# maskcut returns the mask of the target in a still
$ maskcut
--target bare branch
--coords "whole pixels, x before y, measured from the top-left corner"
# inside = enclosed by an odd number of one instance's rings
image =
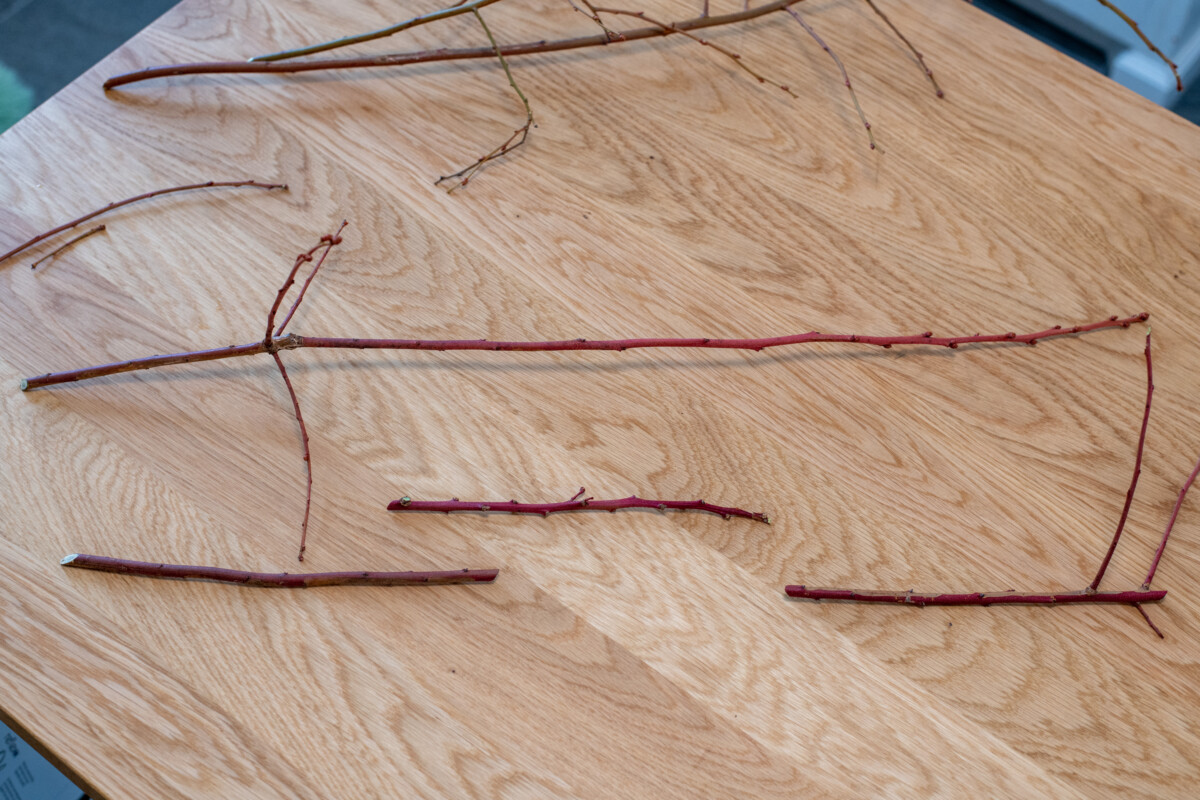
[[[1098,588],[1119,542],[1127,520],[1136,489],[1141,470],[1142,460],[1154,389],[1151,355],[1151,336],[1148,330],[1146,338],[1145,355],[1147,374],[1147,392],[1144,411],[1137,445],[1134,470],[1121,515],[1113,538],[1095,577],[1089,586],[1094,591]]]
[[[734,516],[766,523],[770,522],[769,516],[763,513],[746,511],[735,507],[723,507],[710,504],[703,500],[689,501],[674,501],[640,498],[635,495],[627,498],[608,500],[596,500],[592,497],[582,498],[585,491],[582,487],[573,498],[564,502],[538,503],[522,503],[515,500],[492,502],[461,501],[456,498],[446,501],[419,501],[404,497],[387,505],[389,511],[419,511],[448,513],[457,512],[499,512],[515,514],[538,514],[544,517],[552,513],[571,511],[603,511],[614,512],[621,509],[680,510],[692,510],[712,513],[727,519]]]
[[[516,129],[511,136],[500,145],[465,168],[454,173],[439,177],[435,182],[435,186],[445,181],[461,178],[459,182],[450,188],[450,192],[467,185],[472,176],[486,163],[502,156],[525,143],[530,129],[533,124],[533,115],[527,98],[515,81],[506,59],[489,28],[478,10],[471,9],[486,34],[511,86],[523,103],[526,116],[524,125]]]
[[[793,9],[789,7],[785,9],[804,29],[814,40],[834,61],[841,73],[858,115],[868,135],[871,150],[878,149],[870,124],[863,111],[846,70],[841,60],[812,27]]]
[[[876,3],[875,0],[866,0],[872,9],[902,42],[906,45],[917,61],[935,90],[936,96],[940,98],[944,97],[944,93],[938,84],[932,72],[924,60],[923,55],[895,25]]]
[[[115,209],[148,199],[172,193],[208,188],[223,188],[252,187],[266,189],[287,189],[287,184],[268,184],[250,180],[242,181],[209,181],[204,183],[176,186],[149,192],[114,202],[47,231],[28,240],[0,256],[0,263],[48,238]]]
[[[106,230],[106,226],[102,224],[90,229],[84,233],[73,238],[41,258],[31,264],[30,268],[35,269],[41,264],[70,248],[79,242],[93,235]]]
[[[972,336],[936,337],[929,332],[913,336],[878,336],[813,332],[785,336],[751,339],[688,338],[652,338],[605,340],[574,339],[551,341],[431,340],[316,337],[289,334],[267,343],[262,341],[222,348],[148,357],[27,378],[19,386],[24,391],[133,371],[172,365],[224,359],[299,348],[447,351],[495,351],[518,352],[553,351],[621,351],[643,348],[729,349],[760,351],[774,347],[825,342],[858,344],[888,348],[895,346],[939,346],[953,349],[969,344],[1003,343],[1034,345],[1043,340],[1111,328],[1125,328],[1148,319],[1150,314],[1144,313],[1124,318],[1112,317],[1099,322],[1069,327],[1058,326],[1033,333],[976,334]]]
[[[177,565],[139,561],[84,554],[71,554],[62,559],[61,564],[66,567],[153,578],[211,581],[257,587],[278,588],[307,588],[344,585],[405,586],[426,586],[489,582],[495,580],[498,569],[465,569],[450,571],[404,572],[370,572],[366,571],[311,573],[261,573],[206,566]]]

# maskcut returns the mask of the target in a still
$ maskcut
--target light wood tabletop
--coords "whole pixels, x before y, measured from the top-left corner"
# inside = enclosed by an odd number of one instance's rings
[[[785,12],[704,33],[795,98],[683,36],[507,59],[535,119],[528,140],[452,193],[432,182],[504,142],[525,114],[496,59],[331,73],[173,77],[102,91],[104,78],[150,65],[246,57],[378,27],[440,4],[185,1],[0,138],[0,250],[103,204],[160,187],[214,180],[282,181],[290,189],[213,188],[158,197],[105,215],[106,228],[30,269],[71,235],[62,233],[0,266],[0,716],[102,798],[647,797],[1189,797],[1200,782],[1200,496],[1188,498],[1153,586],[1168,596],[1146,607],[1164,640],[1128,604],[927,608],[788,600],[785,584],[921,592],[1083,591],[1110,542],[1129,486],[1146,395],[1145,333],[1153,326],[1154,397],[1138,494],[1102,590],[1138,589],[1200,444],[1200,130],[959,1],[888,0],[881,7],[925,55],[947,96],[939,100],[911,54],[864,2],[809,0],[796,7],[845,64],[880,148],[871,150],[835,64]],[[754,351],[699,349],[543,352],[283,351],[310,437],[314,488],[305,562],[295,560],[306,494],[301,439],[286,386],[268,355],[166,367],[21,393],[20,378],[117,360],[260,341],[267,310],[294,259],[350,220],[288,330],[304,336],[512,340],[771,336],[818,331],[863,335],[1023,333],[1149,312],[1150,322],[1024,344],[894,347],[828,342]],[[422,587],[257,588],[63,569],[67,553],[270,572],[500,568],[495,583]],[[770,513],[772,524],[683,510],[551,514],[387,512],[393,499],[564,502],[584,486],[591,497],[694,500]],[[498,43],[596,34],[596,24],[561,0],[505,0],[481,11]],[[358,48],[361,53],[489,44],[469,13]],[[638,6],[666,21],[694,16],[700,4]]]

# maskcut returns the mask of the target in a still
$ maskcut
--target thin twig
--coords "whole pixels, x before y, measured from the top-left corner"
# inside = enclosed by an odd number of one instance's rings
[[[206,566],[177,565],[139,561],[84,554],[71,554],[62,559],[61,564],[68,567],[144,577],[211,581],[269,588],[307,588],[342,585],[409,586],[425,586],[489,582],[495,580],[498,569],[465,569],[450,571],[401,572],[370,572],[366,571],[310,573],[261,573]]]
[[[178,186],[156,190],[114,202],[40,234],[26,241],[0,256],[0,263],[46,239],[115,209],[140,201],[172,193],[207,188],[220,188],[253,187],[265,189],[287,189],[287,184],[267,184],[251,180],[243,181],[210,181],[203,183]]]
[[[340,232],[348,223],[344,221],[335,234],[322,236],[319,242],[307,251],[298,255],[291,270],[281,287],[277,290],[277,294],[267,316],[265,334],[263,340],[264,349],[268,352],[274,352],[275,347],[273,334],[274,320],[288,289],[294,284],[296,275],[300,267],[305,263],[313,261],[313,254],[324,247],[326,255],[333,245],[341,243]],[[312,281],[309,277],[288,315],[288,320],[298,307],[308,283]],[[316,267],[312,272],[315,276]]]
[[[258,63],[282,61],[388,37],[415,27],[474,11],[500,1],[498,0],[470,0],[466,2],[461,0],[446,8],[414,17],[397,24],[375,31],[345,37],[319,44],[297,48],[251,58],[249,62]]]
[[[785,9],[804,29],[810,36],[834,61],[841,73],[858,115],[868,135],[870,148],[877,149],[877,145],[870,125],[861,106],[844,65],[835,52],[828,46],[811,25],[810,25],[793,9],[789,7]]]
[[[486,163],[502,156],[525,143],[533,122],[533,115],[527,98],[515,81],[506,59],[489,28],[478,10],[471,9],[487,36],[511,86],[522,102],[526,113],[526,117],[524,125],[516,129],[510,137],[499,146],[483,156],[467,167],[454,173],[439,177],[434,183],[438,185],[445,181],[461,177],[460,181],[449,189],[450,192],[467,185],[472,176]]]
[[[342,241],[340,234],[349,223],[345,219],[336,232],[326,242],[325,248],[305,281],[288,313],[275,331],[275,336],[281,336],[284,330],[303,300],[308,289],[332,248]]]
[[[1143,588],[1148,588],[1152,582],[1185,498],[1189,490],[1200,474],[1200,461],[1198,461],[1195,468],[1186,481],[1181,489],[1159,546],[1156,551],[1150,568],[1143,584]]]
[[[1134,603],[1133,606],[1140,614],[1152,630],[1157,634],[1160,639],[1166,639],[1162,632],[1152,620],[1140,603]]]
[[[1098,588],[1112,558],[1125,526],[1140,476],[1143,454],[1154,389],[1151,355],[1151,336],[1148,330],[1146,338],[1145,355],[1147,374],[1147,391],[1145,405],[1136,452],[1134,471],[1116,530],[1109,547],[1093,580],[1089,588],[1094,591]]]
[[[388,511],[420,511],[449,513],[456,512],[499,512],[515,514],[539,514],[545,517],[552,513],[585,510],[614,512],[620,509],[689,510],[701,511],[719,515],[726,519],[736,516],[770,524],[770,517],[764,513],[747,511],[734,507],[723,507],[710,504],[703,500],[689,501],[671,501],[640,498],[635,495],[627,498],[610,500],[596,500],[591,497],[583,498],[584,491],[583,487],[571,500],[553,503],[522,503],[515,500],[494,502],[461,501],[456,498],[448,501],[419,501],[404,497],[389,504]]]
[[[319,242],[307,251],[298,255],[286,279],[280,288],[267,315],[266,330],[262,344],[272,357],[288,391],[302,438],[303,459],[306,466],[307,479],[305,509],[302,521],[298,560],[303,562],[311,508],[313,480],[309,437],[295,390],[275,344],[276,340],[272,335],[275,316],[287,291],[294,282],[298,269],[302,264],[313,260],[313,254],[323,247],[324,251],[316,263],[275,336],[278,336],[299,307],[306,291],[331,249],[342,242],[341,233],[349,222],[344,220],[334,234],[322,236]]]
[[[938,98],[943,98],[945,95],[925,61],[923,55],[895,25],[876,3],[875,0],[866,0],[872,9],[892,31],[908,48],[915,58],[934,89]]]
[[[1168,65],[1175,78],[1177,92],[1182,92],[1184,88],[1177,65],[1160,50],[1143,32],[1135,20],[1109,0],[1098,0],[1098,2],[1116,14],[1126,25],[1130,27],[1149,49]]]
[[[642,348],[729,349],[758,351],[779,346],[819,343],[849,343],[888,348],[895,346],[939,346],[953,349],[970,344],[1005,343],[1033,345],[1043,340],[1110,328],[1125,328],[1148,319],[1149,313],[1124,318],[1114,316],[1099,322],[1069,327],[1058,326],[1033,333],[976,334],[972,336],[934,337],[931,332],[913,336],[871,336],[852,334],[828,334],[815,331],[794,335],[753,339],[683,338],[651,338],[608,340],[579,339],[548,341],[434,340],[316,337],[287,334],[268,343],[262,341],[214,349],[147,357],[26,378],[19,385],[23,391],[128,372],[172,365],[224,359],[299,348],[453,351],[555,352],[560,351],[621,351]]]
[[[598,11],[589,0],[580,0],[587,9],[586,11],[575,3],[575,0],[566,0],[575,11],[586,16],[590,19],[605,32],[611,42],[624,38],[622,34],[613,31],[606,26],[600,17]],[[705,6],[702,16],[707,15],[707,0],[705,0]]]
[[[607,14],[629,16],[644,20],[665,30],[672,33],[679,33],[703,46],[709,47],[724,55],[734,62],[734,64],[754,78],[760,83],[766,83],[780,89],[794,98],[799,98],[787,85],[781,84],[764,76],[746,64],[742,59],[741,55],[701,37],[676,27],[670,23],[664,23],[651,18],[641,11],[629,11],[611,8],[596,8],[598,12]]]
[[[496,48],[489,46],[468,48],[445,48],[387,55],[272,62],[258,61],[203,62],[152,67],[112,77],[105,81],[103,89],[108,90],[125,85],[163,77],[209,74],[285,74],[336,69],[391,67],[433,62],[496,58]],[[619,41],[624,43],[670,35],[684,31],[729,25],[761,17],[784,9],[803,0],[772,0],[763,5],[723,15],[698,17],[668,24],[669,30],[655,25],[623,32]],[[512,56],[553,52],[614,44],[605,33],[557,40],[543,40],[499,46],[500,53],[507,58]]]
[[[306,545],[306,540],[311,508],[313,480],[311,458],[308,433],[303,418],[299,402],[287,372],[278,352],[270,352],[284,381],[293,405],[295,415],[302,438],[303,458],[306,467],[307,479],[305,508],[302,521],[298,560],[303,562]]]
[[[81,241],[99,232],[106,230],[106,226],[101,224],[69,240],[65,243],[41,258],[31,264],[31,270],[36,268],[44,262],[56,256]]]

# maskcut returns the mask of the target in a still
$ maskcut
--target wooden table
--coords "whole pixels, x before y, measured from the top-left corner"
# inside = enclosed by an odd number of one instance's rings
[[[292,258],[346,218],[352,222],[290,329],[308,335],[524,339],[644,336],[759,336],[817,330],[865,334],[1029,331],[1151,311],[1156,391],[1139,494],[1104,588],[1137,588],[1199,445],[1200,131],[957,0],[884,6],[927,55],[948,96],[938,101],[912,59],[862,2],[809,2],[800,9],[845,61],[884,152],[871,152],[832,62],[782,13],[711,36],[796,90],[795,101],[683,37],[511,60],[538,123],[526,145],[451,195],[431,182],[502,141],[523,115],[494,61],[327,75],[175,78],[102,93],[102,77],[155,63],[236,58],[386,24],[420,5],[186,1],[0,139],[1,248],[105,202],[166,185],[246,177],[286,180],[291,191],[206,190],[145,202],[110,215],[107,229],[31,271],[50,243],[0,270],[0,709],[97,797],[1190,797],[1200,776],[1200,500],[1186,506],[1154,585],[1171,593],[1149,611],[1167,638],[1160,641],[1129,606],[914,609],[786,601],[784,584],[946,591],[1083,588],[1109,542],[1128,486],[1145,394],[1144,325],[1022,346],[898,349],[826,344],[758,352],[654,350],[619,353],[286,352],[311,435],[315,488],[307,570],[501,567],[495,584],[433,588],[258,589],[63,570],[58,559],[71,552],[293,572],[305,481],[296,425],[280,375],[266,356],[137,373],[23,394],[20,377],[136,356],[253,341]],[[583,484],[594,497],[694,498],[771,512],[772,526],[696,513],[563,514],[552,516],[388,514],[393,498],[566,500]],[[499,41],[594,31],[566,2],[511,0],[484,12]],[[486,42],[466,16],[373,51]]]

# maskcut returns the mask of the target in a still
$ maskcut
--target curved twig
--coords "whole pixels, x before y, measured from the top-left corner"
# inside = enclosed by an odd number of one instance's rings
[[[28,240],[0,256],[0,263],[46,239],[115,209],[144,200],[172,193],[207,188],[218,188],[253,187],[267,189],[288,189],[287,184],[267,184],[252,180],[242,181],[209,181],[204,183],[176,186],[152,191],[114,202],[47,231]]]
[[[445,181],[461,177],[459,183],[449,189],[449,193],[467,185],[473,175],[487,163],[502,156],[525,143],[534,120],[529,101],[514,79],[508,64],[490,29],[477,9],[471,10],[483,29],[501,65],[510,85],[523,103],[525,114],[525,124],[516,129],[508,139],[488,153],[479,158],[469,166],[451,174],[439,177],[434,183],[438,185]]]
[[[105,81],[103,89],[107,90],[146,80],[175,76],[210,74],[285,74],[324,70],[386,67],[443,61],[496,58],[496,49],[490,46],[469,48],[448,48],[387,55],[316,59],[312,60],[207,62],[159,66],[115,76]],[[555,40],[546,40],[499,46],[500,53],[507,58],[518,55],[545,53],[630,42],[671,35],[678,32],[728,25],[753,19],[782,10],[803,0],[773,0],[760,6],[723,15],[705,16],[669,23],[669,29],[653,26],[623,32],[619,40],[611,40],[606,33]]]
[[[1177,65],[1158,48],[1144,33],[1136,21],[1132,19],[1129,15],[1109,0],[1096,0],[1102,5],[1118,16],[1142,41],[1156,55],[1169,67],[1175,78],[1177,92],[1182,92],[1184,88]]]

